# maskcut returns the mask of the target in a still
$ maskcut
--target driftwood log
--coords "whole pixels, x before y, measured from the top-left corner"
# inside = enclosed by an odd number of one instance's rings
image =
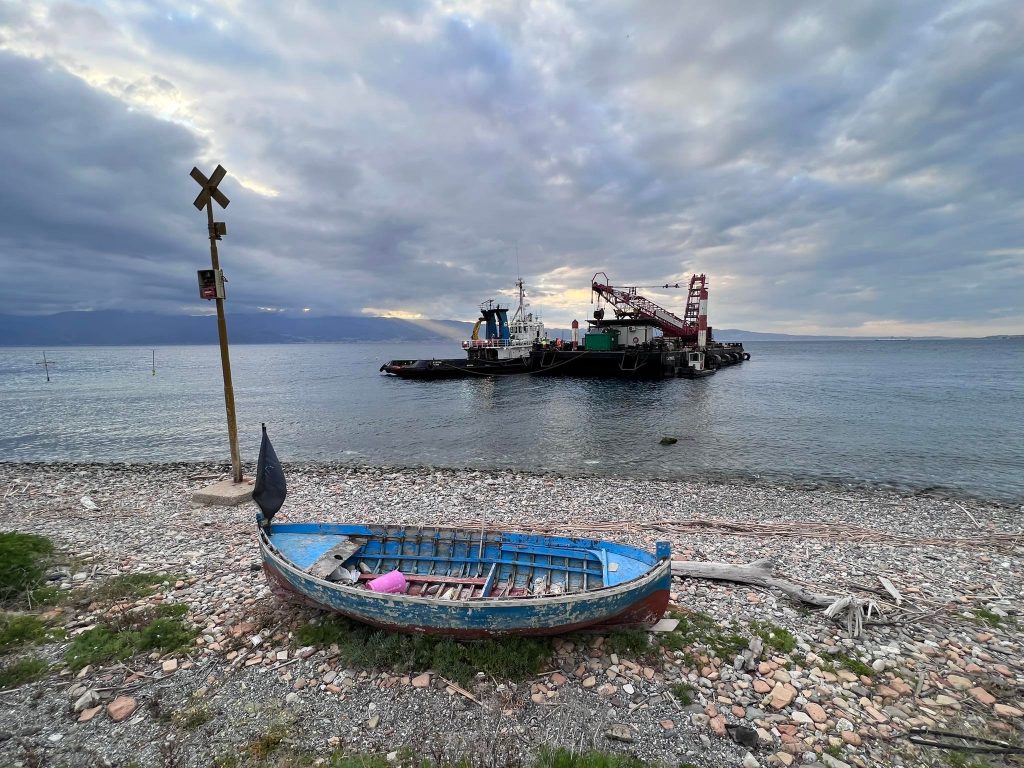
[[[764,559],[741,565],[719,562],[708,562],[673,560],[672,564],[673,576],[733,582],[776,589],[806,604],[825,609],[825,615],[845,622],[848,633],[853,637],[858,637],[862,632],[864,624],[870,622],[873,615],[879,615],[880,611],[876,601],[853,596],[829,595],[808,590],[790,581],[773,575],[774,562],[770,559]]]
[[[787,580],[773,576],[774,562],[770,559],[763,559],[742,565],[720,562],[712,562],[672,560],[672,576],[734,582],[777,589],[801,602],[825,609],[841,598],[841,596],[813,592]]]

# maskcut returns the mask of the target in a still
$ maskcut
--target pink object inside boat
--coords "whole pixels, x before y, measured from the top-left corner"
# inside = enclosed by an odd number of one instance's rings
[[[407,586],[407,581],[403,574],[398,570],[393,570],[376,578],[368,582],[369,589],[379,593],[396,594],[403,593]]]

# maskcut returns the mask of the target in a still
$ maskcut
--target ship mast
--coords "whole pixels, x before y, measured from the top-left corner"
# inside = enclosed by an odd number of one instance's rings
[[[525,304],[524,300],[525,292],[523,279],[520,276],[517,280],[516,284],[519,296],[519,303],[517,311],[513,319],[513,321],[525,322]]]

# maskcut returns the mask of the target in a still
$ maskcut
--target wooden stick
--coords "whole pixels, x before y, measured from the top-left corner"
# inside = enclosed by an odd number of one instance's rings
[[[802,602],[822,608],[832,605],[840,596],[817,593],[803,588],[792,582],[772,576],[773,561],[769,559],[762,559],[746,565],[740,565],[718,562],[672,561],[672,570],[673,576],[729,581],[777,589]]]
[[[968,509],[958,502],[954,502],[970,519],[974,523],[976,527],[980,529],[983,527],[971,513]]]
[[[459,694],[477,704],[482,706],[481,702],[475,697],[459,685],[439,675],[439,678]]]

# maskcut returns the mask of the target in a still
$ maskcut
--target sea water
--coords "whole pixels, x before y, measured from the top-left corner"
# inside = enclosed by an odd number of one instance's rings
[[[640,382],[524,376],[419,382],[384,377],[377,369],[388,359],[461,356],[456,343],[236,345],[231,352],[242,459],[252,463],[257,453],[261,423],[265,421],[282,460],[334,460],[360,463],[520,469],[633,478],[739,477],[892,486],[916,490],[937,488],[1004,501],[1024,501],[1024,338],[941,341],[758,342],[746,344],[754,359],[705,379]],[[153,376],[151,348],[82,347],[45,350],[56,362],[46,383],[40,349],[0,348],[0,461],[145,462],[228,459],[219,351],[216,346],[157,347]],[[659,445],[662,435],[679,438],[675,445]]]

